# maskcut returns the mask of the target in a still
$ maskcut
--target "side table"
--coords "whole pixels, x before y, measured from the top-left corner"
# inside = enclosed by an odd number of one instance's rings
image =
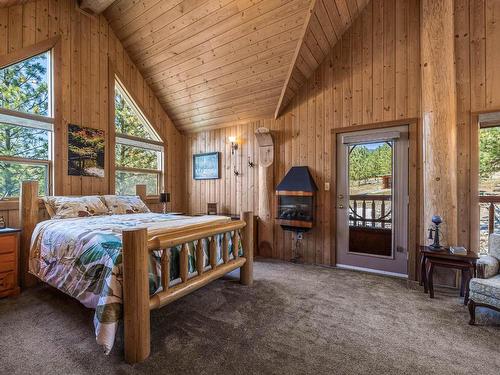
[[[421,260],[420,264],[421,270],[420,285],[423,284],[425,293],[429,292],[430,298],[434,298],[433,273],[435,267],[442,267],[456,269],[462,272],[460,295],[464,297],[464,305],[467,305],[469,296],[469,282],[472,277],[475,277],[476,271],[476,263],[479,258],[475,253],[468,251],[467,254],[452,254],[448,248],[444,248],[439,250],[434,250],[427,246],[420,246],[420,252]]]

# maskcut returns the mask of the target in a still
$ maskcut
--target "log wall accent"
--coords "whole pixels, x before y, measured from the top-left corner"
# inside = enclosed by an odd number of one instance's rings
[[[60,77],[56,77],[62,84],[62,96],[55,98],[56,110],[61,111],[62,123],[55,127],[56,135],[63,142],[56,151],[55,164],[56,178],[56,194],[77,195],[108,193],[109,177],[109,158],[107,154],[106,178],[68,176],[66,171],[67,159],[67,124],[72,123],[104,130],[109,134],[109,126],[115,126],[109,122],[108,109],[108,57],[124,79],[127,86],[139,100],[146,113],[167,143],[166,186],[172,197],[171,210],[184,210],[184,175],[182,159],[184,153],[185,139],[175,128],[150,88],[146,83],[114,34],[104,16],[92,17],[79,11],[74,0],[39,0],[0,9],[0,56],[17,51],[56,36],[61,38],[61,63]],[[0,215],[5,217],[8,225],[15,227],[19,225],[19,216],[17,207],[0,201]]]
[[[222,212],[234,213],[258,207],[258,165],[249,168],[248,161],[258,162],[254,133],[258,127],[268,127],[272,132],[275,145],[274,181],[279,182],[293,165],[308,165],[319,188],[316,215],[316,227],[304,236],[302,252],[306,263],[332,264],[331,244],[333,240],[330,220],[333,201],[330,191],[325,191],[324,182],[334,183],[332,167],[332,129],[392,120],[418,117],[420,96],[419,0],[374,0],[366,6],[361,15],[347,31],[307,83],[277,120],[262,120],[243,125],[190,134],[187,141],[187,183],[189,210],[193,212],[206,212],[206,202],[218,202]],[[218,151],[222,152],[221,180],[196,181],[192,180],[191,153]],[[274,225],[275,236],[272,257],[290,260],[292,251],[292,237],[290,232],[284,232],[278,225]],[[229,135],[236,135],[241,143],[236,157],[231,157],[230,146],[226,141]],[[232,172],[235,163],[241,173],[236,178]]]
[[[453,13],[454,9],[452,0],[422,0],[421,52],[422,87],[423,159],[423,205],[424,211],[423,220],[424,224],[431,223],[432,215],[441,215],[445,226],[443,244],[456,245],[457,238],[457,160],[455,156],[457,151],[456,144],[456,93],[454,55],[454,24]]]

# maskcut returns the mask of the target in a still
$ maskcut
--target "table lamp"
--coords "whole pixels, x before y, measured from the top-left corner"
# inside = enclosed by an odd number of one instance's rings
[[[160,203],[164,204],[163,205],[163,214],[166,214],[167,212],[167,203],[171,202],[170,201],[170,193],[169,193],[164,192],[160,193]]]

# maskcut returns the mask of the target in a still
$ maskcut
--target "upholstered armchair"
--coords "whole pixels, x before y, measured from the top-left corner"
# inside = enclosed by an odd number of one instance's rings
[[[480,258],[477,263],[477,278],[471,279],[469,287],[470,291],[470,298],[468,304],[470,315],[470,320],[469,324],[473,325],[475,322],[475,311],[476,307],[486,307],[500,312],[500,275],[499,271],[500,265],[500,234],[490,234],[489,239],[488,255]]]

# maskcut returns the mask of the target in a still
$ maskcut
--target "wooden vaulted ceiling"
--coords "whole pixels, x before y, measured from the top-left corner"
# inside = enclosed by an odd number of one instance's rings
[[[117,35],[179,130],[188,131],[244,122],[254,119],[273,116],[297,42],[300,37],[310,0],[146,0],[138,2],[118,0],[105,11],[105,15]]]
[[[286,106],[298,89],[316,69],[342,34],[347,29],[369,0],[145,0],[141,1],[117,0],[104,13],[118,37],[153,89],[174,123],[181,131],[192,131],[242,123],[261,118],[269,118]]]
[[[370,0],[116,0],[79,0],[80,6],[94,13],[99,13],[105,8],[104,14],[114,31],[179,130],[187,132],[245,123],[259,119],[278,116],[320,64],[345,31]],[[25,0],[0,0],[0,6],[8,6]]]

